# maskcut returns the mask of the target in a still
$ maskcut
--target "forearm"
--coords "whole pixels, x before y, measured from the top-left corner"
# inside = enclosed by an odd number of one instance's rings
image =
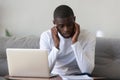
[[[82,48],[79,42],[77,42],[71,46],[72,46],[75,55],[77,63],[82,73],[91,73],[93,71],[94,68],[94,50],[89,50],[89,48],[88,48],[88,51],[89,53],[87,53],[88,52]],[[90,54],[89,54],[90,53]]]
[[[48,50],[48,59],[50,71],[52,71],[53,68],[55,64],[58,54],[56,54],[60,51],[56,48],[54,47],[50,48],[52,47],[48,45],[50,45],[50,37],[46,34],[48,33],[43,33],[41,36],[39,44],[40,44],[40,49],[44,49]]]
[[[49,64],[50,72],[53,70],[56,60],[58,56],[59,50],[57,48],[53,47],[49,54],[48,58]]]

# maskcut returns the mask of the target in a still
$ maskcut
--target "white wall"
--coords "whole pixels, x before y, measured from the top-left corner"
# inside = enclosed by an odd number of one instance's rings
[[[4,29],[8,29],[11,34],[16,35],[22,36],[25,35],[36,35],[38,36],[44,31],[51,28],[53,26],[52,22],[53,18],[53,12],[56,7],[61,4],[66,4],[72,7],[74,11],[77,18],[77,22],[81,25],[82,28],[85,28],[92,32],[96,33],[98,31],[102,31],[105,37],[119,37],[120,39],[120,4],[120,0],[0,0],[0,35],[4,35]]]

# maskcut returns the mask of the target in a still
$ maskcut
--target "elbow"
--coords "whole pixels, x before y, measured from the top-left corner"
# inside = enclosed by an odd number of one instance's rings
[[[95,64],[92,64],[88,66],[83,68],[84,69],[81,69],[82,74],[83,73],[87,73],[91,74],[95,66]]]
[[[95,64],[93,62],[90,67],[89,65],[89,69],[88,67],[89,70],[87,71],[90,73],[92,73],[93,69],[94,71]]]
[[[86,72],[90,74],[91,74],[94,69],[95,65],[93,62],[92,64],[88,66]]]
[[[91,73],[92,73],[95,67],[95,66],[94,62],[91,66]]]

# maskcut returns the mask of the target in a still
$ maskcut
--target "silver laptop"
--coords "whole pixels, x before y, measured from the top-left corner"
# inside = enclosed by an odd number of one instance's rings
[[[49,71],[48,58],[48,52],[47,50],[33,49],[6,49],[7,55],[8,68],[9,72],[9,76],[20,77],[51,77],[56,75],[51,75]]]

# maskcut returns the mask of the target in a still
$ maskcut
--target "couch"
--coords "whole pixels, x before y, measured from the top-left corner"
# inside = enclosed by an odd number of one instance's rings
[[[95,57],[95,67],[92,74],[94,76],[104,77],[111,78],[120,79],[120,51],[120,39],[116,39],[104,38],[97,38],[96,40]],[[6,48],[39,48],[39,37],[33,36],[23,36],[21,37],[0,37],[0,76],[3,76],[8,74],[8,70],[6,56]]]

